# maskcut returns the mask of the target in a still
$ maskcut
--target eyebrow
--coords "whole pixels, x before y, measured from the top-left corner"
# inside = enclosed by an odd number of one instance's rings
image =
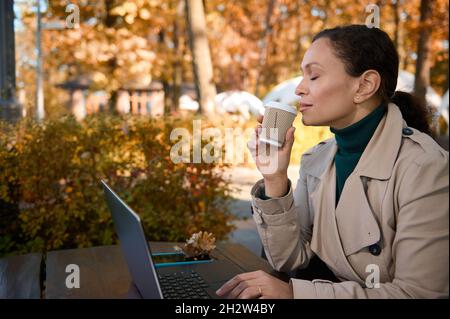
[[[320,67],[322,66],[317,62],[311,62],[307,64],[303,67],[300,68],[303,70],[309,68],[313,65],[318,65]]]

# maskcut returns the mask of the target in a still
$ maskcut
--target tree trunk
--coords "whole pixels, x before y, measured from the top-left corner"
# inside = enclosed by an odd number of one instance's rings
[[[169,81],[165,78],[167,77],[163,77],[162,82],[164,94],[164,103],[163,101],[164,107],[163,114],[170,114],[171,112],[172,106],[172,102],[171,95],[172,89],[170,86]],[[158,42],[161,47],[163,47],[165,43],[166,34],[164,29],[161,29],[158,34]],[[169,9],[171,5],[169,2]]]
[[[301,9],[299,1],[297,1],[295,7],[295,12],[298,12],[298,18],[296,22],[296,38],[295,55],[294,60],[299,61],[297,60],[301,58],[302,48],[301,38],[302,28],[302,20]]]
[[[394,44],[398,51],[399,47],[399,30],[400,24],[399,5],[399,0],[396,1],[392,3],[392,8],[394,15]]]
[[[9,121],[17,121],[21,116],[21,109],[15,99],[16,82],[15,73],[15,51],[14,28],[14,23],[13,0],[2,0],[0,3],[0,118]]]
[[[262,73],[265,68],[265,65],[267,60],[268,48],[268,44],[272,31],[272,27],[270,22],[273,14],[273,10],[275,5],[276,0],[269,0],[266,14],[264,35],[262,41],[260,52],[259,67],[260,69],[257,76],[255,90],[255,96],[259,96],[260,83],[262,77]]]
[[[182,65],[183,55],[180,49],[180,38],[181,34],[179,19],[182,17],[184,9],[184,2],[180,0],[176,6],[176,18],[173,25],[174,29],[173,34],[174,52],[176,57],[173,70],[173,83],[171,95],[172,99],[171,107],[171,111],[174,112],[178,109],[179,100],[181,93],[182,71]]]
[[[106,15],[104,18],[104,25],[108,28],[114,28],[116,23],[117,18],[118,17],[110,13],[114,7],[114,0],[107,0],[104,2]],[[120,88],[113,88],[109,90],[110,96],[108,110],[114,110],[117,104],[118,90]],[[109,76],[113,77],[115,71],[117,67],[117,59],[115,56],[107,61],[107,67]],[[108,33],[107,34],[108,44],[112,44],[115,42],[115,38]]]
[[[216,94],[216,88],[214,83],[212,63],[206,31],[206,22],[204,8],[202,0],[185,0],[185,5],[188,29],[189,31],[189,41],[192,54],[192,58],[195,81],[197,89],[199,101],[199,113],[207,115],[214,115],[215,111],[215,105],[214,101]]]
[[[419,27],[420,29],[418,45],[417,50],[417,56],[415,78],[414,89],[416,96],[424,102],[426,101],[425,97],[427,88],[430,84],[430,58],[429,60],[431,40],[429,20],[431,15],[431,2],[427,0],[421,0],[420,7],[420,23]]]

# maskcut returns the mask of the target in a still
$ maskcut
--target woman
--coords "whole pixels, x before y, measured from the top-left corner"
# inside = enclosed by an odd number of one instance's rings
[[[449,183],[448,154],[430,136],[429,111],[408,93],[395,92],[399,63],[396,49],[387,34],[379,29],[356,25],[325,30],[316,35],[302,62],[304,78],[295,90],[299,98],[303,124],[314,126],[329,126],[335,137],[318,144],[303,155],[297,189],[293,190],[287,176],[287,169],[294,138],[294,127],[288,130],[284,146],[278,150],[278,167],[276,172],[265,173],[258,159],[258,139],[248,145],[264,178],[256,183],[251,192],[253,215],[269,262],[277,271],[289,271],[306,268],[312,257],[317,256],[331,269],[340,282],[292,279],[287,284],[261,271],[238,275],[216,291],[219,296],[233,298],[448,298],[448,284]]]

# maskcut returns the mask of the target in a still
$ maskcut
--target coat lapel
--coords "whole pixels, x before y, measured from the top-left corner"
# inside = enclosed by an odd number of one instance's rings
[[[334,208],[332,204],[335,197],[332,191],[330,191],[333,186],[326,181],[333,178],[333,168],[334,162],[330,162],[326,170],[320,178],[320,182],[310,196],[315,210],[313,232],[311,243],[311,248],[320,259],[336,272],[338,272],[337,267],[337,256],[335,252],[339,250],[338,246],[340,242],[336,240],[335,232],[336,233],[335,225]]]
[[[380,241],[381,236],[379,226],[376,220],[367,198],[361,178],[357,175],[351,175],[347,179],[336,209],[336,216],[337,226],[345,255],[348,256],[359,251],[364,248],[376,243]]]
[[[348,262],[345,255],[341,241],[340,234],[337,224],[335,212],[335,201],[336,183],[331,181],[335,181],[336,177],[334,164],[333,160],[320,178],[321,180],[315,191],[311,195],[315,210],[313,234],[311,242],[311,248],[328,266],[339,277],[349,280],[362,281],[355,272]]]

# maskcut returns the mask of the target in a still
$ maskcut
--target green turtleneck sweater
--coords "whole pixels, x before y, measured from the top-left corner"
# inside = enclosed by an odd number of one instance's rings
[[[335,156],[336,178],[336,206],[338,202],[346,180],[353,171],[380,122],[386,111],[386,105],[383,103],[371,113],[356,123],[342,129],[330,128],[331,132],[335,134],[335,138],[338,146],[337,152]]]

